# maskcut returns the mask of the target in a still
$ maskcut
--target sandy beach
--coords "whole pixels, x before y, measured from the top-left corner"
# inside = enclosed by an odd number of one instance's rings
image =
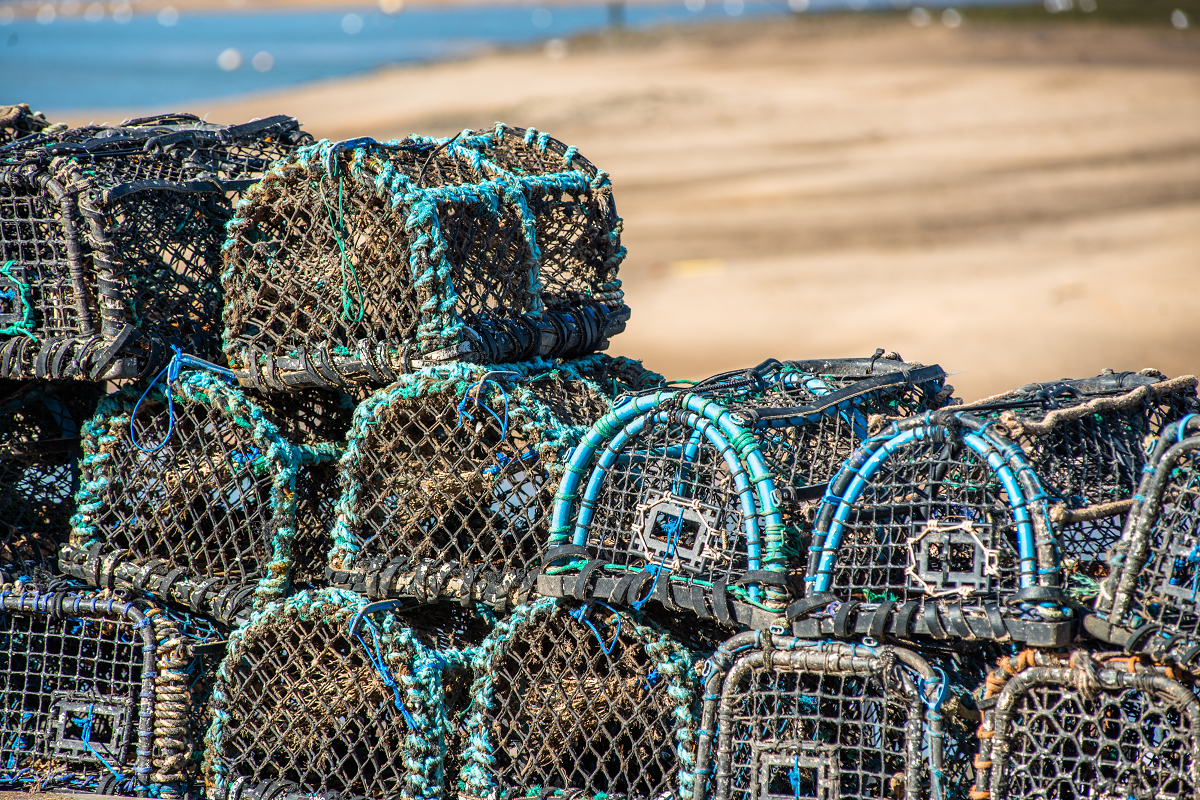
[[[698,377],[765,359],[868,355],[879,346],[952,371],[960,396],[971,399],[1033,381],[1152,366],[1174,376],[1200,370],[1200,32],[1100,26],[975,23],[968,14],[961,28],[913,27],[905,17],[799,18],[702,28],[607,35],[417,68],[402,68],[234,101],[192,104],[188,109],[227,122],[282,112],[295,115],[318,137],[442,135],[499,121],[547,130],[611,173],[629,254],[621,273],[634,319],[609,352],[636,357],[671,377]]]

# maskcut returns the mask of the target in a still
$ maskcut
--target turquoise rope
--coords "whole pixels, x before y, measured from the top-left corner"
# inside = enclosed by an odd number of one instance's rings
[[[15,297],[8,293],[0,293],[1,298],[18,300],[22,310],[22,319],[0,330],[0,335],[8,335],[23,334],[36,342],[41,341],[31,332],[35,325],[30,285],[14,277],[10,269],[18,262],[11,260],[0,267],[0,274],[12,281],[17,286],[17,293]]]

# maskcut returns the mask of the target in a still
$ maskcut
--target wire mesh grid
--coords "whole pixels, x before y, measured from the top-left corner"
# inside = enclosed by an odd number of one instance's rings
[[[812,516],[804,499],[816,499],[832,472],[859,439],[868,436],[869,420],[884,415],[901,415],[939,405],[949,397],[940,367],[925,368],[889,359],[848,359],[816,362],[765,362],[754,369],[715,376],[684,391],[645,391],[597,422],[573,457],[557,496],[546,562],[572,558],[570,563],[551,568],[539,585],[545,593],[583,598],[591,593],[640,607],[651,596],[674,611],[677,604],[727,625],[756,624],[750,604],[765,600],[769,611],[791,592],[786,573],[799,571]],[[596,575],[595,589],[587,582]]]
[[[0,381],[0,567],[7,569],[52,569],[57,564],[57,549],[69,536],[74,508],[73,495],[79,484],[80,437],[82,425],[92,414],[99,396],[99,389],[79,385],[74,388],[54,382],[36,382]]]
[[[230,363],[274,391],[305,385],[339,386],[348,381],[386,384],[413,366],[458,359],[487,363],[516,362],[540,356],[572,357],[603,349],[628,317],[616,275],[624,251],[608,178],[571,149],[541,133],[498,125],[492,132],[465,132],[450,140],[415,137],[384,144],[362,139],[305,148],[271,170],[237,210],[226,249],[224,344]]]
[[[1128,657],[1106,659],[1081,650],[1071,653],[1069,660],[1027,651],[1018,656],[1001,660],[998,669],[989,676],[985,694],[988,705],[979,733],[978,779],[971,797],[980,800],[1019,798],[1066,800],[1085,797],[1146,799],[1195,797],[1200,787],[1200,703],[1191,687],[1158,670],[1140,666]]]
[[[16,583],[0,587],[0,690],[4,710],[0,714],[0,756],[3,760],[0,785],[25,791],[67,790],[132,795],[180,796],[193,769],[189,724],[187,650],[172,623],[153,607],[92,595],[36,592]]]
[[[913,651],[832,643],[819,645],[763,634],[742,634],[729,641],[707,667],[707,688],[697,754],[697,769],[706,780],[697,798],[772,800],[779,798],[914,798],[942,795],[943,733],[940,695],[947,679]]]
[[[127,378],[150,373],[164,359],[166,344],[173,343],[210,358],[220,354],[220,250],[231,209],[225,193],[248,184],[271,162],[305,138],[291,118],[273,118],[241,126],[216,126],[177,116],[114,128],[88,128],[31,137],[0,150],[0,333],[0,365],[4,377]]]
[[[600,363],[594,358],[578,370],[573,364],[537,361],[496,372],[465,363],[424,369],[403,378],[359,406],[340,467],[343,490],[330,558],[330,576],[335,585],[357,586],[364,576],[387,570],[385,579],[367,592],[373,597],[412,596],[406,586],[432,566],[454,565],[458,581],[453,587],[429,574],[435,584],[416,596],[463,590],[469,598],[475,578],[485,572],[494,576],[509,572],[523,573],[535,564],[552,498],[553,480],[562,470],[561,453],[582,435],[585,425],[609,409],[605,388],[584,377]]]
[[[1161,660],[1194,663],[1200,654],[1200,612],[1196,601],[1200,583],[1200,419],[1192,416],[1167,427],[1150,451],[1149,461],[1121,541],[1114,550],[1113,570],[1100,591],[1094,608],[1115,630],[1106,626],[1099,634],[1131,650],[1148,651]]]
[[[394,610],[395,601],[369,605],[357,595],[331,589],[303,593],[265,607],[233,635],[214,690],[214,720],[206,738],[205,774],[210,797],[224,798],[238,782],[251,785],[274,781],[299,787],[304,791],[363,797],[439,798],[455,780],[445,772],[446,750],[458,737],[448,718],[466,707],[469,673],[460,647],[480,644],[488,624],[464,611],[445,606],[434,609]]]
[[[692,655],[660,629],[638,623],[635,618],[599,605],[581,605],[545,598],[518,609],[499,624],[475,655],[476,676],[467,723],[470,745],[465,753],[460,796],[513,798],[546,796],[557,792],[642,798],[679,797],[691,785],[695,728]]]
[[[184,603],[195,611],[214,612],[217,604],[242,604],[256,590],[262,598],[276,597],[288,587],[297,555],[319,553],[329,539],[323,521],[312,514],[328,513],[328,500],[312,500],[314,486],[303,503],[298,497],[298,477],[313,467],[334,462],[341,451],[336,444],[303,442],[316,438],[318,413],[327,412],[326,421],[335,426],[340,415],[335,397],[307,407],[304,416],[284,416],[280,425],[241,391],[208,371],[188,372],[169,385],[155,383],[139,398],[135,389],[106,397],[84,431],[83,481],[69,546],[61,552],[61,568],[99,587],[129,586]],[[319,565],[308,562],[295,570],[300,580],[318,575]],[[280,428],[302,440],[290,443]],[[298,522],[298,507],[309,518]],[[217,615],[230,620],[231,608]]]
[[[776,479],[777,488],[795,504],[797,491],[822,485],[833,476],[860,441],[884,418],[898,418],[938,409],[949,402],[954,388],[945,384],[945,373],[936,365],[930,367],[902,361],[898,354],[892,353],[873,359],[833,359],[779,362],[771,360],[744,374],[745,385],[726,374],[698,383],[691,391],[718,401],[754,429],[759,446]]]
[[[974,638],[1034,637],[1041,644],[1061,644],[1073,634],[1072,612],[1064,606],[1055,540],[1045,516],[1045,493],[1018,446],[987,430],[986,423],[967,414],[940,411],[890,424],[860,447],[830,483],[822,501],[809,555],[804,610],[822,619],[808,633],[843,636],[859,633]]]
[[[1196,377],[1188,376],[1169,380],[1154,370],[1145,370],[1140,373],[1106,373],[1095,377],[1030,385],[968,406],[972,414],[991,419],[1025,450],[1029,460],[1048,491],[1054,495],[1049,517],[1057,524],[1061,557],[1079,564],[1077,568],[1103,577],[1107,568],[1094,562],[1106,562],[1108,550],[1118,539],[1142,471],[1146,438],[1157,435],[1165,425],[1197,410]]]

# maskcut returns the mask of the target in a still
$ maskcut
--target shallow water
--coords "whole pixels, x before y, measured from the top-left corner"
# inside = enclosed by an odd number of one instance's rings
[[[467,54],[489,47],[521,45],[603,28],[608,24],[608,8],[602,2],[544,8],[533,5],[415,8],[390,16],[375,8],[332,11],[289,10],[276,12],[190,11],[183,2],[175,13],[146,14],[112,13],[119,5],[83,1],[71,16],[42,9],[39,19],[17,18],[0,3],[0,103],[27,102],[36,109],[160,108],[201,98],[230,96],[362,72],[388,64],[425,61]],[[785,0],[679,0],[671,3],[633,3],[624,8],[624,23],[632,27],[791,14]],[[893,6],[906,0],[810,0],[809,14],[840,8],[866,9]],[[959,0],[960,6],[997,0]]]

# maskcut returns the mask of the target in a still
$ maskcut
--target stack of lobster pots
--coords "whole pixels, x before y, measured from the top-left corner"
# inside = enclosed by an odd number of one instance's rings
[[[867,358],[769,360],[699,381],[668,381],[639,362],[602,353],[629,318],[617,273],[625,253],[609,175],[548,134],[501,124],[448,137],[314,142],[290,116],[217,126],[187,113],[72,129],[15,106],[0,110],[0,733],[0,789],[231,800],[402,798],[772,800],[776,798],[1194,798],[1200,795],[1200,606],[1200,421],[1195,379],[1142,370],[1030,385],[965,405],[941,370],[880,350]]]

